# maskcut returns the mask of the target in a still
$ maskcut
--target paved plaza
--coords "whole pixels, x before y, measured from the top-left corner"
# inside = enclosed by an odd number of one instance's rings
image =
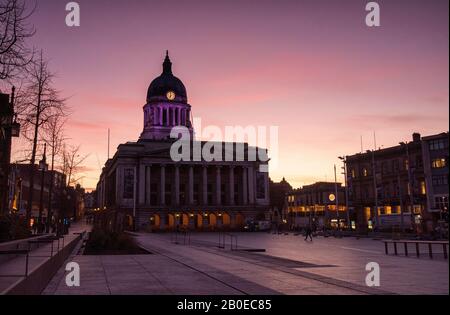
[[[431,260],[424,254],[422,258],[385,255],[383,243],[378,240],[367,239],[322,237],[315,238],[313,242],[305,242],[302,236],[264,233],[232,233],[237,236],[238,250],[230,250],[230,238],[226,237],[226,248],[219,248],[219,233],[194,233],[190,235],[190,241],[179,235],[177,244],[172,234],[159,234],[137,233],[135,235],[140,244],[153,254],[146,255],[104,256],[90,256],[74,255],[68,260],[79,262],[81,271],[81,287],[67,287],[64,280],[65,270],[61,269],[49,284],[43,294],[449,294],[448,275],[448,263],[436,247],[436,259]],[[367,287],[365,283],[366,272],[365,267],[368,262],[376,262],[380,265],[381,275],[380,287]]]

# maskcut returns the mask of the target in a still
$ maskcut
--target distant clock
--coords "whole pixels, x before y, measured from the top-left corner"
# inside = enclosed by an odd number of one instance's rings
[[[336,200],[336,196],[334,194],[330,194],[329,196],[329,200],[332,202]]]
[[[168,100],[174,100],[176,96],[174,92],[172,91],[168,91],[170,92],[167,92],[166,96]]]

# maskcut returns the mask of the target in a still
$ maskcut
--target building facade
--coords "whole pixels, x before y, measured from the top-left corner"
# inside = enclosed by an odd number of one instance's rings
[[[360,229],[370,229],[374,228],[383,229],[411,230],[419,232],[431,231],[436,223],[436,217],[432,212],[438,212],[435,203],[438,197],[448,203],[448,133],[434,136],[421,138],[420,134],[414,133],[411,141],[402,142],[397,146],[356,154],[345,158],[347,173],[349,204],[352,210],[352,216]],[[435,142],[435,138],[440,140]]]
[[[52,212],[55,217],[62,211],[60,199],[66,190],[66,176],[60,172],[47,170],[42,178],[42,172],[37,165],[32,166],[29,164],[12,164],[9,179],[8,208],[10,212],[25,216],[28,203],[28,198],[30,191],[30,179],[31,171],[34,172],[35,182],[34,180],[33,200],[31,217],[33,222],[37,222],[41,205],[41,192],[42,194],[42,217],[45,222],[47,219],[50,202],[52,203]],[[53,181],[53,187],[52,200],[50,200],[49,193],[52,179]]]
[[[168,230],[180,227],[205,230],[218,229],[238,229],[244,226],[246,221],[265,215],[269,207],[269,179],[267,169],[267,151],[252,147],[245,143],[195,141],[193,138],[194,132],[191,121],[191,106],[188,102],[186,89],[181,81],[172,74],[172,64],[167,54],[163,64],[163,73],[152,81],[148,89],[146,103],[143,108],[144,112],[144,126],[139,140],[119,145],[116,153],[104,166],[96,190],[99,209],[107,219],[109,224],[120,225],[142,230]],[[171,151],[186,135],[189,140],[183,142],[183,152],[188,154],[182,160],[173,160]],[[214,153],[212,158],[206,158],[202,152]],[[254,152],[262,153],[263,157],[259,154],[255,157]],[[175,131],[176,137],[170,137]]]
[[[428,225],[437,223],[441,227],[448,225],[449,193],[449,186],[448,182],[449,178],[449,167],[448,163],[449,151],[449,133],[442,133],[436,135],[428,136],[422,138],[422,152],[424,165],[424,169],[427,191],[427,211],[432,215],[432,221],[427,223]],[[433,226],[427,226],[428,230]]]
[[[345,203],[345,189],[340,183],[328,182],[318,182],[310,185],[306,185],[301,188],[293,190],[286,194],[285,199],[284,216],[288,224],[291,229],[304,228],[310,226],[314,226],[319,229],[326,228],[337,228],[339,221],[339,228],[345,228],[348,224],[347,209]],[[337,212],[336,202],[338,205],[338,210]],[[336,189],[338,193],[336,194]]]

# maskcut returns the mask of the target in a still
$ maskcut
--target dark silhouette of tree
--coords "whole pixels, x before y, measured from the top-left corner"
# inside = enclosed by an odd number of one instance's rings
[[[66,121],[64,115],[55,115],[50,117],[46,125],[44,125],[44,140],[50,148],[50,158],[51,160],[50,165],[51,177],[49,189],[48,214],[47,219],[46,232],[48,233],[50,230],[51,221],[53,214],[53,192],[55,177],[54,179],[55,161],[58,155],[63,153],[63,144],[66,139],[64,133],[64,126]]]
[[[32,61],[33,57],[33,50],[26,46],[26,39],[34,35],[35,33],[34,27],[28,25],[27,20],[33,14],[35,7],[28,11],[24,0],[0,0],[0,79],[12,79]]]
[[[84,177],[78,175],[82,169],[82,165],[88,156],[89,155],[80,155],[80,146],[64,146],[63,151],[63,162],[61,166],[61,172],[66,175],[67,181],[68,186],[74,185]]]
[[[58,91],[53,87],[54,74],[50,71],[48,63],[43,57],[41,52],[39,57],[28,66],[27,73],[27,80],[23,89],[17,99],[17,110],[21,124],[23,136],[31,142],[31,148],[30,163],[33,167],[30,168],[30,188],[34,186],[34,175],[33,168],[36,161],[36,157],[38,141],[42,139],[41,133],[44,126],[48,126],[56,116],[66,116],[68,109],[65,103],[65,99],[61,98]],[[26,213],[27,222],[30,222],[32,210],[33,194],[33,189],[30,189]]]

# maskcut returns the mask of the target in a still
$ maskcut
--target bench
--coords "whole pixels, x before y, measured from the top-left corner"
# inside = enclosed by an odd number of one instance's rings
[[[398,255],[397,243],[402,244],[403,244],[405,257],[409,255],[408,250],[408,244],[415,244],[416,254],[417,257],[420,257],[420,244],[427,244],[428,246],[428,251],[430,259],[434,258],[433,257],[432,245],[442,245],[443,249],[444,258],[448,260],[447,247],[450,243],[447,241],[432,241],[410,240],[382,240],[383,243],[384,241],[385,249],[385,254],[388,255],[389,253],[388,248],[388,244],[393,244],[394,248],[394,255]]]

